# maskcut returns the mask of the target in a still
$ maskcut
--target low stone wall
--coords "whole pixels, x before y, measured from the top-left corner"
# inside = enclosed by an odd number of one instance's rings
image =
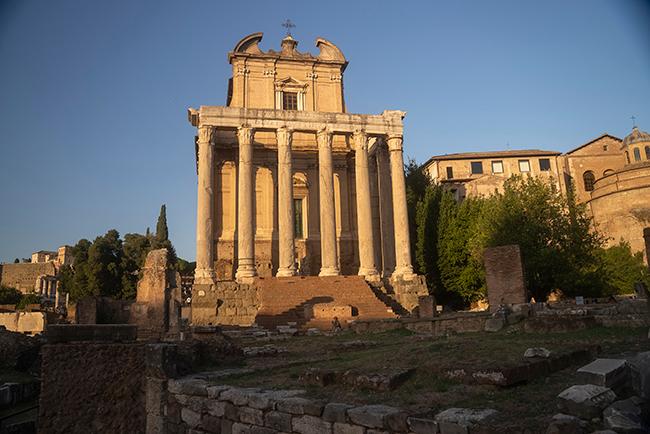
[[[147,409],[159,414],[161,432],[174,433],[196,433],[235,434],[252,433],[263,434],[286,433],[313,434],[377,434],[400,433],[430,434],[465,433],[476,432],[474,423],[465,419],[455,421],[447,418],[448,410],[436,416],[437,420],[412,416],[398,408],[382,405],[353,406],[341,403],[323,403],[303,397],[304,391],[296,390],[269,391],[214,385],[196,377],[167,381],[167,405],[164,411],[158,408]],[[494,412],[489,409],[482,412]]]
[[[16,311],[14,312],[0,312],[0,326],[4,326],[7,330],[15,332],[24,333],[33,335],[43,332],[47,324],[47,316],[45,312],[32,312]]]
[[[220,281],[213,285],[207,285],[195,284],[193,288],[192,300],[191,323],[195,325],[249,325],[254,323],[260,304],[256,285],[239,284],[231,281]]]
[[[83,343],[47,344],[42,347],[42,378],[39,408],[39,433],[84,433],[95,432],[118,433],[145,433],[145,346],[137,343],[85,342]]]
[[[405,329],[419,333],[427,333],[436,336],[443,336],[456,333],[477,332],[485,330],[485,321],[491,317],[490,313],[484,312],[449,314],[427,319],[414,319],[410,318],[364,321],[356,321],[350,324],[350,328],[357,333],[369,333],[382,332],[390,330]]]

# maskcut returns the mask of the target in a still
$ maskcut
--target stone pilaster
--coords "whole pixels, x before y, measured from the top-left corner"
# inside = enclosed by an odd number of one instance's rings
[[[214,267],[215,252],[214,243],[214,138],[215,132],[212,127],[202,126],[198,128],[198,172],[197,205],[196,252],[195,284],[213,284],[216,278]]]
[[[395,232],[395,249],[396,267],[394,272],[392,278],[401,278],[406,280],[410,280],[414,278],[413,270],[411,262],[409,227],[406,192],[403,157],[403,140],[401,135],[388,135],[388,146],[390,157],[393,209],[393,216]]]
[[[238,213],[237,217],[238,239],[238,266],[236,274],[236,279],[241,282],[248,280],[256,276],[256,271],[254,249],[254,218],[253,214],[254,204],[254,171],[252,159],[253,157],[253,141],[254,131],[251,127],[242,126],[238,128],[239,157],[238,172]]]
[[[291,146],[292,148],[292,131],[285,128],[279,128],[276,133],[277,137],[278,155],[278,218],[279,240],[279,266],[276,275],[280,277],[292,276],[296,274],[295,265],[294,228],[293,199],[293,182]]]
[[[332,132],[324,128],[318,131],[317,135],[319,167],[319,187],[320,209],[320,228],[321,250],[321,265],[320,276],[331,276],[340,274],[338,263],[336,232],[333,179],[332,148]]]
[[[366,277],[366,279],[373,280],[378,279],[378,274],[375,266],[374,255],[374,241],[373,237],[369,175],[368,152],[368,137],[365,131],[358,130],[353,133],[353,138],[355,149],[355,175],[357,210],[357,223],[360,267],[358,274]]]
[[[389,157],[385,141],[383,137],[378,145],[376,154],[377,162],[377,170],[379,189],[379,202],[381,231],[380,231],[382,251],[382,277],[390,277],[395,267],[395,246],[393,212],[392,192]]]
[[[644,240],[645,242],[645,246],[646,262],[648,266],[649,269],[650,267],[650,227],[646,227],[648,228],[644,228],[643,233]]]

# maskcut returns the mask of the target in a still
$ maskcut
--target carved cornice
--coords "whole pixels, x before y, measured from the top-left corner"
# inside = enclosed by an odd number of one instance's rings
[[[355,151],[356,150],[368,151],[368,136],[364,130],[360,129],[356,129],[353,133],[353,139]]]

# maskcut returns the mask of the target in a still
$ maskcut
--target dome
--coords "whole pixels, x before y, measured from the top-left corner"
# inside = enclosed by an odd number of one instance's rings
[[[650,134],[646,132],[640,130],[635,126],[630,134],[626,136],[623,140],[623,146],[626,147],[630,145],[635,143],[646,142],[650,142]]]

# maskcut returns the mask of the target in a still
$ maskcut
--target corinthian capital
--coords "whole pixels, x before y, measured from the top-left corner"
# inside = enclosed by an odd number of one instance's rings
[[[330,128],[326,126],[318,130],[317,135],[317,142],[319,148],[324,148],[331,149],[332,143],[333,134]]]
[[[358,129],[354,131],[353,135],[353,139],[356,151],[357,150],[363,150],[367,151],[368,145],[368,137],[365,131],[361,129]]]
[[[403,147],[403,138],[401,134],[389,134],[387,138],[388,145],[388,149],[391,151],[402,151]]]
[[[198,143],[209,143],[211,144],[215,141],[216,131],[214,127],[204,125],[198,128]]]
[[[238,141],[240,145],[248,145],[252,144],[254,135],[254,129],[250,127],[243,125],[239,127],[237,132],[238,136]]]
[[[281,127],[277,129],[276,134],[278,147],[291,147],[292,143],[293,131],[286,127]]]

